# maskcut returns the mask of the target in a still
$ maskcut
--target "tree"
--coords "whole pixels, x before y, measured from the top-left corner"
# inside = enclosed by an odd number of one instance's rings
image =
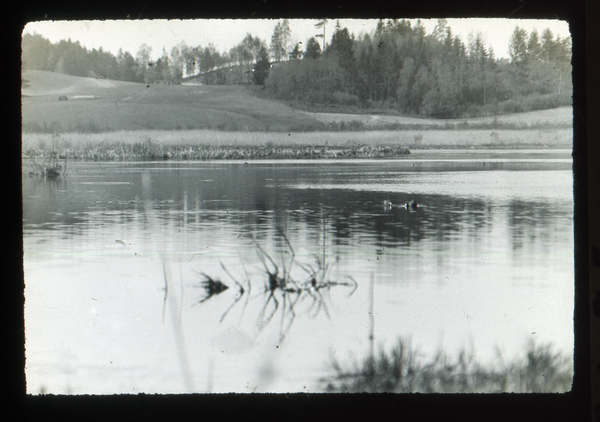
[[[452,32],[450,28],[448,28],[446,32],[446,36],[444,40],[444,50],[448,56],[452,51],[453,47],[453,36]]]
[[[184,68],[187,75],[199,75],[203,70],[201,66],[202,57],[205,51],[200,44],[197,46],[188,48],[187,52],[183,53]]]
[[[290,52],[289,57],[290,60],[294,60],[301,59],[303,55],[302,51],[300,49],[300,43],[297,43],[292,51]]]
[[[400,109],[405,112],[409,110],[412,106],[411,95],[411,89],[414,82],[414,76],[416,72],[416,68],[414,59],[410,57],[404,60],[402,69],[399,74],[399,79],[397,91],[397,95],[399,102]]]
[[[481,34],[470,36],[467,46],[455,35],[442,19],[429,35],[421,21],[413,28],[409,21],[386,20],[381,20],[373,33],[356,38],[337,23],[330,44],[321,44],[314,36],[306,42],[302,60],[292,60],[275,66],[269,74],[266,85],[277,98],[325,104],[332,101],[339,102],[352,96],[354,105],[357,99],[363,107],[395,107],[406,113],[444,117],[456,117],[507,110],[516,110],[520,104],[516,97],[538,93],[542,95],[570,91],[570,37],[560,38],[548,31],[540,37],[535,30],[530,34],[516,26],[510,41],[510,59],[496,59],[493,50],[484,44]],[[553,96],[551,100],[537,102],[541,104],[554,104],[564,102],[563,97]],[[300,58],[300,46],[296,45],[289,59]],[[502,105],[498,103],[511,99],[513,103]],[[321,51],[321,45],[326,45],[325,51]]]
[[[291,30],[289,26],[289,22],[286,18],[282,22],[278,22],[274,29],[274,31],[271,39],[270,50],[273,57],[275,61],[280,61],[283,59],[287,59],[288,55],[288,48],[290,44],[291,36]]]
[[[102,46],[97,50],[93,49],[87,53],[89,63],[88,76],[93,77],[100,76],[111,79],[118,79],[118,65],[116,57],[109,52],[103,51]]]
[[[196,58],[194,49],[190,47],[183,41],[182,41],[172,48],[169,56],[169,76],[168,80],[172,82],[179,83],[185,74],[190,75],[194,75],[196,72]]]
[[[529,61],[536,61],[541,59],[542,50],[540,41],[538,33],[535,28],[530,34],[527,44],[527,56]]]
[[[307,42],[306,50],[305,50],[303,58],[306,59],[317,59],[321,57],[321,49],[319,44],[315,39],[314,37],[311,37]]]
[[[541,39],[542,56],[542,60],[546,61],[550,61],[554,59],[556,47],[556,44],[554,40],[554,35],[551,30],[548,28],[543,31]]]
[[[34,33],[33,35],[27,33],[23,35],[22,42],[22,65],[24,69],[47,70],[51,70],[50,66],[50,58],[54,49],[54,45],[47,39],[38,34]]]
[[[469,45],[469,66],[468,68],[469,72],[468,83],[466,87],[470,97],[469,100],[478,105],[486,104],[487,100],[487,93],[488,81],[485,79],[488,75],[488,53],[483,43],[483,38],[479,32]]]
[[[416,109],[416,113],[417,115],[421,114],[421,108],[426,95],[431,89],[433,84],[431,79],[429,70],[425,66],[421,65],[415,76],[415,80],[413,90],[413,94],[414,94],[412,99],[413,105]]]
[[[90,66],[88,53],[86,49],[80,45],[79,41],[73,42],[70,40],[60,40],[53,50],[53,54],[51,59],[53,66],[48,70],[50,70],[69,75],[87,77],[91,68]]]
[[[213,69],[218,63],[220,56],[213,44],[209,44],[209,46],[205,47],[204,50],[200,56],[200,71],[204,73]]]
[[[513,63],[517,65],[523,64],[527,62],[527,32],[523,29],[518,26],[517,25],[509,40],[509,54]]]
[[[381,83],[381,76],[379,72],[381,68],[380,62],[380,55],[375,50],[374,44],[369,40],[358,44],[356,67],[357,71],[357,80],[358,82],[355,89],[360,101],[364,104],[368,101],[372,101],[376,92],[377,88]]]
[[[435,59],[432,64],[435,76],[432,88],[425,95],[423,102],[423,109],[427,115],[439,118],[447,118],[456,117],[458,105],[456,92],[453,88],[453,73],[449,65],[441,60]]]
[[[447,20],[445,19],[438,19],[438,22],[433,31],[432,35],[434,39],[441,42],[445,40],[447,33],[449,29]]]
[[[142,44],[139,48],[136,55],[137,73],[138,78],[144,81],[144,83],[149,83],[148,77],[150,69],[152,65],[151,60],[152,47],[151,47],[146,44]]]
[[[291,42],[291,30],[289,25],[289,21],[288,19],[284,19],[281,26],[281,36],[283,49],[284,55],[283,53],[283,58],[287,58],[288,55]]]
[[[347,28],[340,28],[338,20],[338,24],[334,33],[331,43],[328,47],[326,53],[328,56],[335,55],[341,68],[348,70],[351,68],[354,59],[353,50],[353,42],[350,36]]]
[[[571,59],[572,42],[570,37],[566,37],[561,39],[557,36],[556,47],[556,58],[557,62],[570,63]]]
[[[136,64],[135,60],[132,55],[128,52],[123,52],[122,49],[119,49],[117,60],[117,67],[118,71],[119,79],[125,81],[136,81]]]
[[[383,19],[379,19],[376,28],[374,32],[374,37],[377,38],[381,37],[386,29],[385,26]]]
[[[324,39],[323,40],[323,44],[322,51],[325,51],[326,47],[326,25],[328,21],[328,19],[321,19],[318,23],[313,26],[318,29],[323,27],[323,34],[316,35],[316,37]]]
[[[253,69],[253,80],[254,84],[263,86],[264,89],[266,81],[268,77],[270,72],[270,68],[269,55],[267,49],[263,46],[260,51],[258,59]]]
[[[171,66],[171,61],[167,52],[163,46],[163,52],[161,57],[157,60],[155,65],[156,67],[156,79],[163,81],[173,81],[173,78],[171,74],[172,67]],[[179,74],[179,81],[181,78],[181,74]],[[175,77],[178,75],[174,75]]]

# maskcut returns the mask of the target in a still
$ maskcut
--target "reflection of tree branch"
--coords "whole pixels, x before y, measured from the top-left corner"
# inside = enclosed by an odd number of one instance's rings
[[[307,297],[313,301],[305,312],[308,316],[317,317],[322,310],[330,320],[331,315],[327,304],[329,289],[336,286],[352,287],[351,296],[359,285],[353,277],[347,276],[348,281],[338,281],[330,280],[330,273],[335,263],[326,261],[326,247],[324,247],[323,256],[316,255],[312,256],[316,264],[295,262],[295,250],[288,238],[281,230],[277,229],[279,235],[285,242],[291,253],[291,258],[287,262],[282,255],[281,259],[283,263],[281,269],[273,258],[260,246],[256,239],[252,238],[252,243],[256,248],[256,253],[267,276],[264,289],[264,303],[261,308],[256,322],[260,331],[265,327],[281,312],[279,326],[280,341],[283,341],[298,316],[297,308]],[[238,293],[233,301],[227,308],[221,318],[221,323],[243,296],[247,293],[246,303],[240,317],[240,324],[251,296],[251,282],[250,277],[244,268],[246,273],[245,282],[239,281],[221,261],[221,266],[226,275],[238,286]],[[203,273],[199,273],[206,278],[200,284],[205,290],[205,295],[197,304],[202,303],[229,288],[224,283]],[[298,284],[292,277],[291,273],[294,263],[309,275],[305,280]]]
[[[163,301],[162,319],[162,323],[164,324],[166,308],[167,303],[168,291],[168,283],[166,271],[165,261],[163,255],[163,269],[165,288],[164,286],[165,293]]]
[[[222,262],[221,261],[221,266],[226,273],[237,285],[239,289],[239,296],[236,295],[236,299],[234,301],[221,317],[221,321],[222,323],[226,316],[229,312],[242,297],[244,295],[245,291],[243,287],[231,274],[226,268]]]

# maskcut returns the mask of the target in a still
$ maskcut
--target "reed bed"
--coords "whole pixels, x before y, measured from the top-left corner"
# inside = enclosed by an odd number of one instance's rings
[[[363,158],[378,158],[403,157],[410,153],[409,149],[480,148],[570,148],[572,144],[572,131],[568,129],[556,130],[506,130],[502,131],[486,130],[373,131],[357,132],[282,133],[264,132],[228,132],[209,130],[171,131],[124,131],[94,134],[23,134],[22,152],[24,158],[43,158],[52,154],[61,159],[100,161],[152,159],[191,160],[209,160],[230,159],[234,160],[269,159]]]
[[[335,374],[321,381],[328,392],[373,392],[420,393],[500,393],[507,392],[524,393],[528,392],[545,393],[570,391],[573,377],[572,361],[553,350],[552,346],[547,344],[539,346],[531,343],[525,355],[519,359],[507,362],[499,356],[501,363],[494,366],[484,365],[476,361],[472,352],[462,351],[453,359],[441,351],[432,359],[426,361],[405,341],[399,340],[397,345],[389,352],[380,351],[379,354],[372,354],[359,364],[355,364],[353,368],[343,368],[338,361],[332,360],[332,364]]]
[[[23,164],[23,173],[31,175],[37,175],[47,177],[56,177],[66,175],[67,163],[64,156],[60,158],[59,149],[57,143],[59,136],[54,134],[48,147],[44,148],[44,152],[38,154],[34,154]]]
[[[81,137],[65,135],[55,135],[51,136],[37,135],[24,136],[23,147],[23,159],[40,159],[51,155],[63,159],[94,161],[115,161],[161,159],[178,160],[208,160],[297,159],[344,158],[381,158],[402,157],[410,154],[410,149],[400,145],[369,145],[361,144],[356,140],[345,140],[338,145],[330,144],[326,139],[324,144],[317,144],[306,136],[292,142],[287,141],[291,136],[280,138],[265,133],[263,137],[251,136],[247,139],[242,136],[236,137],[224,136],[219,132],[209,133],[201,132],[184,137],[174,138],[171,132],[142,135],[141,140],[139,134],[135,135],[119,133],[115,134],[87,135]]]

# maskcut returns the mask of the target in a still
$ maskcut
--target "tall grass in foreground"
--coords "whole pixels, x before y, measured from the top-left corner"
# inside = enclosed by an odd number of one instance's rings
[[[333,360],[332,365],[336,374],[322,381],[328,391],[333,392],[457,393],[497,393],[508,392],[523,393],[527,392],[546,393],[566,392],[571,390],[572,378],[572,363],[569,358],[553,352],[551,345],[536,346],[532,343],[524,358],[506,362],[502,359],[502,364],[494,366],[482,365],[475,360],[473,354],[462,350],[454,360],[441,351],[430,361],[423,360],[414,349],[402,339],[389,353],[383,351],[369,356],[361,363],[350,369],[342,367],[337,361]]]

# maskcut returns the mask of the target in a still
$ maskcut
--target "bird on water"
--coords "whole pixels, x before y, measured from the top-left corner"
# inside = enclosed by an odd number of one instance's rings
[[[413,199],[405,204],[404,207],[407,209],[416,209],[418,206],[417,202]],[[387,209],[391,209],[392,207],[393,206],[391,201],[386,199],[386,200],[383,201],[383,207]]]
[[[405,207],[408,209],[416,209],[418,206],[417,202],[414,199],[407,203],[406,203]]]

